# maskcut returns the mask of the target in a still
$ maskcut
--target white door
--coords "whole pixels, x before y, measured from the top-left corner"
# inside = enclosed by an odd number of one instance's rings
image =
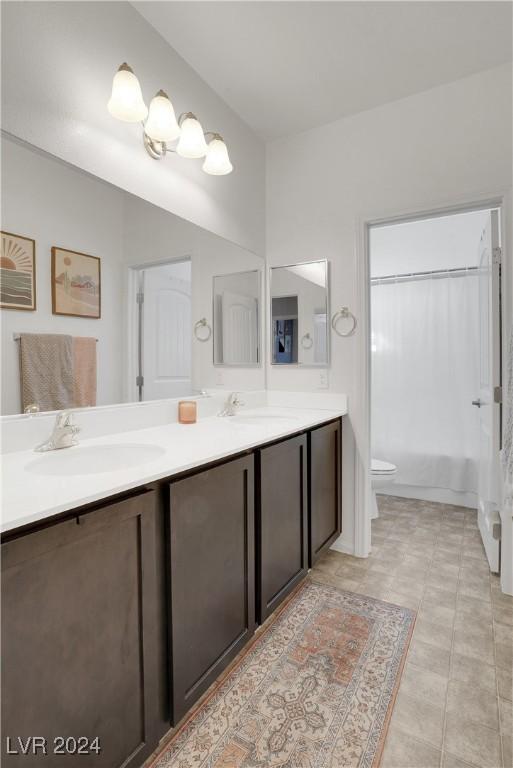
[[[191,345],[192,341],[191,318],[191,293],[190,262],[180,262],[175,264],[171,264],[148,268],[143,271],[142,340],[141,360],[142,364],[142,397],[143,401],[179,397],[191,393]]]
[[[258,331],[257,302],[255,298],[226,291],[222,292],[222,359],[224,364],[256,364],[258,360],[257,348],[258,344]]]
[[[479,249],[479,261],[480,267],[479,282],[480,342],[480,389],[478,397],[472,403],[479,407],[480,421],[480,458],[478,488],[478,523],[491,571],[499,572],[499,545],[500,525],[499,502],[500,404],[495,402],[495,388],[500,386],[500,263],[498,211],[491,211],[488,222],[482,234]]]

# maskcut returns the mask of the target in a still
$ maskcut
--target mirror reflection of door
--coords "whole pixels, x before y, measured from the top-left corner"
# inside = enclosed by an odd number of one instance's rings
[[[299,364],[305,366],[326,366],[329,360],[328,327],[328,262],[323,260],[273,268],[270,272],[271,280],[271,363],[275,365]]]
[[[228,274],[214,277],[213,284],[214,346],[214,364],[226,366],[254,366],[260,364],[259,342],[260,271],[252,271]]]
[[[191,371],[191,261],[181,261],[146,268],[140,272],[140,286],[143,297],[140,316],[140,400],[152,400],[179,397],[192,392]]]

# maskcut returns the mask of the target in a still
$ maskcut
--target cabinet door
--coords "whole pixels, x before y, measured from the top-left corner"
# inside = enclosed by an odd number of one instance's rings
[[[254,591],[254,456],[248,455],[170,484],[169,536],[170,546],[170,629],[171,686],[173,701],[172,723],[177,723],[192,705],[218,676],[253,634],[255,626]]]
[[[309,561],[311,567],[320,556],[333,542],[341,534],[341,421],[336,421],[312,430],[309,434],[310,525],[309,546]]]
[[[139,766],[157,745],[154,726],[157,707],[154,622],[155,598],[154,517],[154,492],[145,492],[2,544],[2,766],[57,766],[107,768]],[[55,737],[98,738],[100,754],[54,754]],[[6,754],[8,735],[15,750],[31,736],[43,736],[47,742],[47,754]]]
[[[257,572],[258,586],[258,616],[261,624],[307,573],[307,440],[305,435],[300,435],[262,449],[258,452],[260,469],[258,517],[257,529],[258,533],[258,568]]]

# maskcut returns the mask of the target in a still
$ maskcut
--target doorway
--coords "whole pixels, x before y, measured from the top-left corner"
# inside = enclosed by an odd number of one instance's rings
[[[137,269],[135,277],[136,281],[136,357],[137,362],[136,381],[137,399],[141,401],[174,398],[190,394],[192,390],[191,356],[192,350],[191,315],[191,260],[183,260],[156,265],[145,266]]]
[[[499,210],[488,208],[379,224],[369,228],[370,279],[371,417],[371,475],[373,515],[379,515],[379,504],[392,497],[413,500],[425,505],[442,504],[448,509],[474,509],[491,571],[500,571],[499,461],[500,439],[500,243]]]

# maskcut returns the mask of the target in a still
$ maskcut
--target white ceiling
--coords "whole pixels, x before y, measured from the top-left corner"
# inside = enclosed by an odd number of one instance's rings
[[[272,1],[268,2],[164,1],[132,2],[140,13],[225,101],[263,138],[267,140],[305,130],[455,80],[509,61],[512,57],[512,4],[508,2],[374,2]],[[168,73],[163,87],[172,94],[172,73]]]

